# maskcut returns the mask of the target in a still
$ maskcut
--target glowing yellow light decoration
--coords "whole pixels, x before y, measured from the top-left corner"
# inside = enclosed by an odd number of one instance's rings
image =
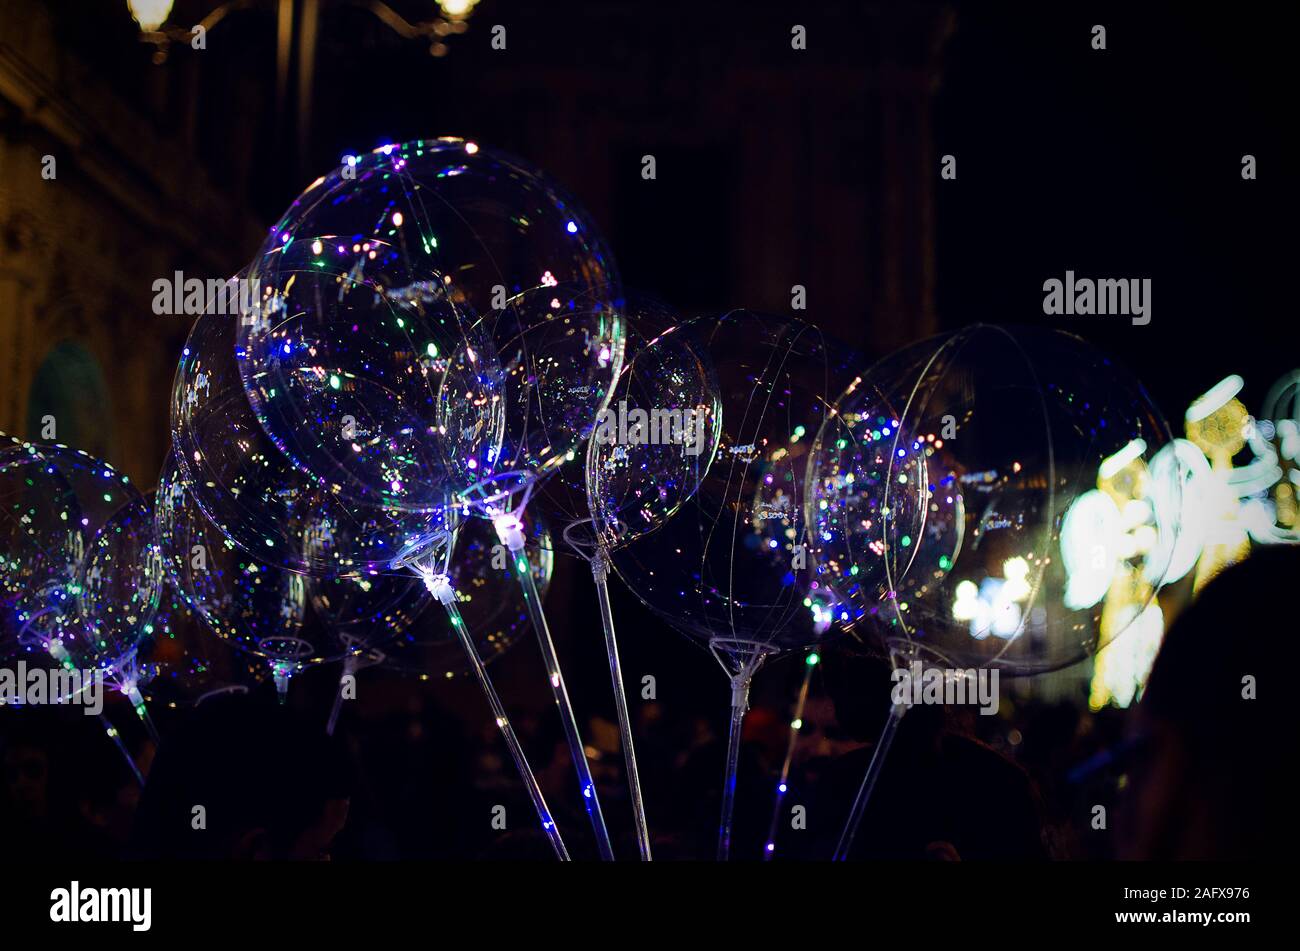
[[[1187,438],[1205,453],[1211,464],[1214,475],[1206,540],[1196,570],[1192,591],[1197,592],[1212,578],[1228,566],[1245,558],[1250,552],[1249,536],[1240,516],[1240,497],[1230,481],[1233,457],[1245,447],[1247,427],[1251,419],[1246,407],[1236,398],[1245,383],[1240,376],[1234,375],[1225,379],[1192,403],[1185,416]]]

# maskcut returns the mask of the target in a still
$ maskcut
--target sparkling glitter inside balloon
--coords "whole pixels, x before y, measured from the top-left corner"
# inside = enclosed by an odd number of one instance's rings
[[[157,598],[151,559],[152,535],[141,497],[128,478],[101,460],[65,446],[11,445],[0,451],[0,504],[4,511],[0,584],[4,599],[0,659],[20,659],[69,670],[101,670],[114,680],[131,658],[152,617]]]

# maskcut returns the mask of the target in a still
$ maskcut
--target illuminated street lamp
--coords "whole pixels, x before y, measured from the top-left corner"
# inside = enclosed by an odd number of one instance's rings
[[[215,8],[197,24],[189,28],[166,24],[173,7],[173,0],[127,0],[127,6],[141,30],[141,40],[155,45],[153,61],[160,64],[166,61],[168,49],[172,42],[189,43],[197,34],[205,33],[232,12],[265,3],[277,3],[280,7],[281,29],[283,33],[286,19],[293,21],[292,0],[228,0]],[[468,27],[467,21],[479,0],[436,0],[438,15],[426,21],[411,23],[380,0],[338,0],[343,3],[365,9],[404,39],[425,38],[430,44],[430,53],[435,56],[445,56],[449,49],[444,41],[449,35],[464,33]],[[304,17],[314,22],[321,0],[308,3]]]

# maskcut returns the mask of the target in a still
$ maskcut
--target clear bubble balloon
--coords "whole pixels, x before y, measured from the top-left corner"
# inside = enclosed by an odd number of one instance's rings
[[[240,332],[241,372],[259,418],[273,440],[299,467],[350,498],[421,509],[441,503],[443,490],[461,488],[487,477],[504,460],[530,465],[544,448],[531,425],[516,445],[503,450],[506,394],[494,390],[518,369],[525,387],[545,386],[528,352],[566,353],[538,322],[546,322],[545,305],[558,294],[561,305],[582,299],[603,318],[612,314],[618,286],[612,259],[589,218],[540,171],[514,158],[461,139],[416,141],[375,150],[312,184],[277,223],[249,270],[262,303]],[[577,327],[571,314],[555,326]],[[345,417],[362,433],[344,432]],[[538,297],[533,290],[568,289]],[[524,406],[537,403],[526,390]],[[493,353],[503,342],[510,354]]]
[[[688,635],[708,643],[715,651],[749,656],[770,654],[821,642],[828,630],[814,618],[805,519],[807,452],[826,415],[834,394],[841,392],[851,377],[843,366],[850,354],[803,321],[736,311],[723,316],[697,319],[680,328],[693,339],[692,348],[709,353],[719,388],[721,428],[716,455],[693,496],[655,531],[613,551],[613,563],[620,577],[645,604]]]
[[[495,390],[503,394],[505,415],[505,439],[492,472],[507,478],[516,474],[537,479],[551,474],[567,463],[575,462],[608,402],[623,360],[627,322],[626,307],[607,298],[608,289],[566,284],[535,287],[511,297],[495,318],[494,337],[501,375]]]
[[[603,494],[618,493],[599,507],[607,520],[603,541],[607,547],[619,537],[632,538],[649,530],[694,489],[716,446],[716,428],[710,424],[709,407],[716,402],[716,389],[706,357],[694,351],[682,335],[665,338],[681,321],[677,312],[661,301],[644,294],[630,294],[621,312],[624,329],[624,356],[613,394],[599,411],[584,447],[569,452],[560,466],[536,486],[527,507],[544,518],[560,553],[589,555],[596,547],[588,468],[592,451],[598,451],[611,479]],[[656,501],[641,495],[649,486],[631,473],[654,474],[664,477]],[[686,407],[688,390],[712,392],[712,400]],[[619,511],[641,508],[636,527],[617,521]],[[700,433],[699,452],[692,439]],[[654,344],[654,352],[641,354]],[[641,412],[647,414],[638,428]]]
[[[447,491],[466,486],[496,451],[501,429],[501,406],[490,389],[491,338],[447,301],[444,284],[432,274],[417,287],[394,288],[383,283],[385,275],[362,267],[370,252],[349,250],[337,262],[333,237],[325,247],[318,241],[291,242],[254,267],[261,288],[258,309],[240,337],[238,360],[251,403],[266,433],[297,469],[330,491],[362,503],[419,510],[438,507]],[[397,255],[387,247],[384,258]]]
[[[1136,378],[1083,341],[1058,332],[976,326],[904,349],[880,362],[840,399],[814,453],[819,568],[857,616],[872,615],[885,646],[936,664],[961,667],[995,667],[1011,674],[1034,674],[1075,663],[1106,645],[1151,607],[1168,564],[1178,526],[1162,516],[1179,490],[1179,476],[1152,462],[1171,437],[1167,424]]]
[[[132,590],[142,576],[130,557],[131,543],[147,547],[149,536],[135,521],[141,496],[125,475],[86,453],[63,446],[11,445],[0,451],[0,503],[4,511],[0,581],[4,594],[3,629],[0,639],[0,659],[21,659],[82,670],[101,670],[113,677],[130,657],[149,620],[151,593]],[[128,528],[133,542],[123,544],[122,530]],[[111,601],[103,595],[106,586],[114,589]],[[87,569],[92,589],[87,591]]]
[[[834,405],[818,433],[809,458],[808,482],[812,489],[806,499],[810,552],[815,582],[835,603],[836,621],[864,647],[879,650],[879,622],[892,622],[890,549],[886,544],[886,522],[902,527],[889,533],[891,538],[919,538],[925,520],[921,491],[926,475],[922,454],[897,455],[902,404],[913,368],[906,366],[897,378],[883,379],[891,368],[886,364],[854,379]],[[933,503],[959,516],[964,497],[958,492],[943,492]],[[935,471],[942,467],[944,442],[941,436],[927,446]],[[930,531],[949,532],[962,521],[959,517],[932,518]],[[935,483],[941,488],[950,488],[949,473],[942,473]]]
[[[290,677],[306,667],[341,658],[350,651],[327,630],[307,627],[309,611],[305,576],[259,561],[219,532],[196,505],[178,468],[173,463],[163,470],[156,496],[158,539],[171,581],[190,607],[215,634],[240,650],[264,659],[282,689]]]
[[[321,577],[362,576],[377,570],[401,571],[391,567],[405,550],[420,547],[424,540],[445,531],[446,507],[439,505],[426,512],[376,507],[351,502],[314,482],[294,467],[266,436],[248,404],[234,356],[235,320],[210,312],[195,323],[182,354],[173,389],[172,416],[175,459],[182,477],[171,484],[174,491],[183,487],[189,498],[225,536],[261,561]]]
[[[717,451],[722,418],[718,380],[704,342],[693,332],[682,331],[671,312],[660,304],[641,301],[630,324],[629,351],[609,405],[602,413],[589,443],[585,461],[585,494],[594,532],[609,549],[629,543],[661,526],[695,494]]]

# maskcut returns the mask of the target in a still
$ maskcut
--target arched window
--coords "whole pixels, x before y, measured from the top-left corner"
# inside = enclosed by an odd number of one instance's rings
[[[113,458],[115,446],[110,398],[99,363],[91,353],[75,341],[62,341],[49,352],[37,370],[28,394],[27,439],[56,442],[86,451],[101,459]],[[54,439],[46,439],[48,417],[53,417]]]

